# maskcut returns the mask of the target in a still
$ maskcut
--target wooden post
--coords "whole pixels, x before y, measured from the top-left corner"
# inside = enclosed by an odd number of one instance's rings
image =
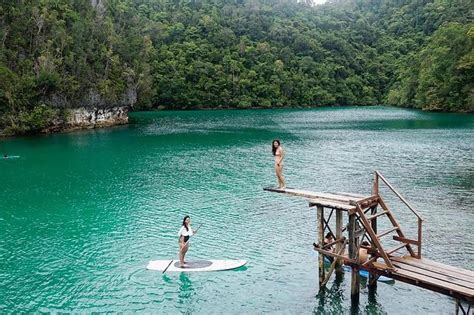
[[[418,245],[417,258],[420,259],[421,259],[422,241],[422,221],[419,217],[418,219]]]
[[[377,276],[371,273],[369,275],[369,281],[368,286],[369,290],[369,294],[375,295],[377,287]],[[376,217],[371,220],[371,226],[375,234],[377,234],[377,217]],[[376,206],[371,209],[371,215],[375,215],[377,212],[377,208]],[[374,252],[376,249],[375,245],[372,242],[371,245],[372,252]]]
[[[324,245],[324,210],[323,206],[319,205],[318,204],[317,209],[318,239],[318,243],[321,249]],[[325,278],[324,269],[324,255],[320,253],[319,254],[319,284],[320,288],[321,288]]]
[[[456,299],[455,306],[455,315],[459,315],[460,304],[460,300],[458,299]]]
[[[348,235],[349,237],[349,255],[350,259],[357,260],[358,258],[357,247],[358,249],[357,239],[355,234],[356,224],[356,214],[350,214],[349,217]],[[360,282],[360,277],[358,268],[352,266],[351,289],[351,298],[352,306],[354,307],[359,304]]]
[[[375,172],[374,175],[374,180],[372,192],[372,195],[378,195],[379,193],[379,180],[377,172]]]
[[[342,238],[342,225],[343,215],[342,210],[336,209],[336,240],[338,240]],[[336,258],[336,277],[340,277],[342,276],[344,272],[342,266],[343,262],[341,258]],[[336,253],[340,253],[342,246],[344,246],[345,245],[340,242],[336,244]]]

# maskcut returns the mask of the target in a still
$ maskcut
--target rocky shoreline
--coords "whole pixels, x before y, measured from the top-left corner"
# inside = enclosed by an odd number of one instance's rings
[[[59,128],[60,131],[67,131],[83,129],[87,129],[108,127],[116,125],[128,124],[128,107],[122,106],[123,107],[101,108],[79,108],[68,110],[65,120],[60,122],[51,128]]]
[[[129,106],[115,106],[117,107],[99,108],[90,108],[82,107],[70,109],[63,109],[59,111],[46,127],[32,131],[26,132],[9,132],[8,130],[0,131],[0,138],[40,134],[45,134],[65,132],[80,130],[109,127],[128,124],[128,118]]]

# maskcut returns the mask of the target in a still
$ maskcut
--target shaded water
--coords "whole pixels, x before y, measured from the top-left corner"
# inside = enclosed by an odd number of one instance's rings
[[[470,232],[474,222],[474,116],[431,113],[381,107],[369,108],[328,108],[308,110],[266,110],[132,113],[129,126],[109,129],[0,141],[0,151],[21,156],[17,159],[0,160],[0,312],[51,311],[189,313],[328,313],[350,313],[350,273],[339,283],[330,280],[326,294],[318,295],[317,257],[310,249],[316,238],[316,213],[304,200],[265,192],[262,187],[276,184],[270,147],[272,138],[280,138],[286,151],[285,174],[289,186],[331,192],[369,193],[374,169],[380,170],[425,218],[423,255],[427,258],[473,270],[474,242]],[[366,283],[362,282],[360,312],[375,314],[444,314],[454,312],[454,302],[445,296],[401,283],[380,284],[375,299],[368,300]],[[190,214],[195,226],[204,223],[191,245],[189,259],[248,259],[247,267],[227,272],[164,274],[144,270],[149,259],[172,259],[177,253],[177,232],[184,214]],[[387,199],[406,233],[415,237],[416,219],[388,194]]]

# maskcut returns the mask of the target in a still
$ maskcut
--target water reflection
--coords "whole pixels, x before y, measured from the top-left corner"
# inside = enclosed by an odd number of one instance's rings
[[[179,283],[178,304],[185,305],[186,305],[186,312],[192,312],[191,307],[192,307],[192,303],[190,303],[192,300],[193,295],[194,297],[194,291],[195,291],[192,285],[192,282],[189,277],[187,273],[183,272],[181,272],[179,276]]]
[[[313,311],[314,314],[324,314],[328,313],[335,314],[340,314],[344,312],[342,307],[344,298],[343,277],[339,276],[335,278],[331,287],[327,286],[319,291],[315,298],[317,299],[318,303],[316,307]]]

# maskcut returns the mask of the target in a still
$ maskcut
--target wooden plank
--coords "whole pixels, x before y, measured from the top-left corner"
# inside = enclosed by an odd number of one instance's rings
[[[376,290],[377,286],[377,281],[378,277],[377,275],[373,273],[369,273],[369,293],[374,294]],[[377,259],[377,255],[373,252],[377,250],[375,246],[372,241],[370,245],[370,250],[369,252],[372,256],[366,263],[370,264],[371,263]],[[377,219],[373,219],[375,220],[369,220],[371,227],[375,234],[377,234]],[[374,207],[370,209],[371,213],[372,216],[376,214],[377,212],[377,206]]]
[[[392,228],[381,233],[376,235],[377,238],[380,238],[386,235],[399,229],[400,228],[396,226]]]
[[[401,257],[395,257],[394,260],[398,260],[415,266],[428,267],[433,268],[441,272],[449,272],[452,274],[456,274],[463,277],[467,277],[474,281],[474,273],[473,271],[460,268],[448,265],[447,265],[423,258],[419,259],[408,256]]]
[[[357,263],[356,261],[352,260],[346,256],[344,255],[339,255],[331,251],[323,250],[325,249],[317,248],[315,246],[314,250],[323,255],[331,257],[343,259],[344,263]]]
[[[454,278],[447,275],[435,272],[422,268],[413,266],[399,262],[392,261],[395,267],[397,267],[400,269],[406,270],[420,274],[431,278],[450,283],[458,285],[464,287],[468,289],[474,290],[474,282],[470,282],[463,279]]]
[[[367,219],[369,221],[370,221],[375,218],[380,217],[378,216],[384,215],[388,213],[388,211],[382,211],[380,212],[379,212],[373,215],[368,216]]]
[[[316,192],[305,190],[295,189],[291,188],[281,189],[269,187],[265,188],[263,190],[281,193],[284,193],[295,196],[307,198],[320,198],[329,199],[337,201],[340,201],[348,203],[349,201],[353,199],[353,198],[346,196],[339,195],[328,193]]]
[[[378,203],[379,196],[370,196],[362,199],[353,199],[349,201],[351,205],[354,205],[358,204],[362,206],[360,207],[367,208],[367,205],[370,204]]]
[[[349,217],[348,231],[349,243],[349,259],[357,261],[358,259],[358,255],[357,246],[358,248],[357,239],[355,235],[356,223],[356,214],[351,214]],[[359,300],[360,290],[360,277],[359,270],[352,266],[351,279],[351,301],[353,304],[357,304]]]
[[[340,243],[344,241],[345,241],[346,238],[345,237],[341,237],[341,238],[327,244],[323,245],[323,249],[329,247],[330,247],[335,244]]]
[[[409,239],[404,237],[397,236],[393,236],[393,238],[394,240],[402,242],[408,244],[418,245],[419,242],[416,240]]]
[[[343,219],[343,215],[342,211],[338,210],[336,210],[336,238],[337,240],[342,239],[342,231]],[[341,276],[344,272],[342,267],[343,261],[343,259],[336,258],[336,267],[335,265],[336,270],[336,275]],[[337,243],[336,247],[336,251],[339,252],[343,246],[342,247],[341,243]],[[344,255],[344,252],[340,253]],[[344,248],[345,246],[346,242],[345,244],[344,242]]]
[[[402,244],[392,249],[389,249],[387,252],[388,256],[389,255],[407,246],[405,245],[407,244]]]
[[[352,193],[340,192],[329,192],[332,194],[346,196],[353,198],[362,199],[369,197],[370,196],[365,195]]]
[[[336,267],[338,259],[335,259],[332,263],[329,270],[328,269],[327,275],[321,286],[322,287],[324,287],[327,283],[328,282],[330,277],[332,274],[332,273]],[[343,244],[341,249],[337,252],[337,255],[342,255],[345,249],[346,243],[347,245],[347,240],[345,240]]]
[[[421,275],[417,273],[402,269],[398,269],[388,273],[388,276],[399,280],[405,282],[411,283],[419,286],[428,285],[431,290],[436,291],[453,297],[453,291],[464,297],[472,299],[474,298],[474,291],[461,286],[438,280],[427,276]],[[378,269],[382,269],[387,268],[385,264],[376,262],[372,265]]]
[[[326,207],[331,208],[348,211],[355,210],[355,207],[348,204],[346,204],[335,202],[331,200],[319,198],[312,198],[307,201],[309,201],[309,205],[310,207],[320,205]]]
[[[431,260],[423,258],[422,259],[418,259],[424,264],[426,264],[452,270],[453,271],[460,272],[470,276],[474,276],[474,271],[448,265],[444,264]],[[414,259],[410,257],[412,260],[416,260]]]
[[[318,235],[318,242],[320,247],[323,247],[324,243],[324,224],[323,226],[324,218],[324,209],[322,206],[318,206],[317,209],[317,213]],[[321,288],[325,278],[324,271],[324,257],[323,255],[319,255],[319,284],[320,288]]]
[[[379,258],[381,257],[375,256],[373,257],[372,257],[364,263],[363,262],[362,266],[367,266],[374,262]]]
[[[459,268],[439,263],[426,259],[419,259],[408,256],[401,257],[392,257],[391,260],[396,261],[402,262],[414,266],[432,270],[432,271],[437,272],[444,273],[448,274],[453,277],[460,277],[464,279],[469,279],[469,281],[474,282],[474,272],[472,271]]]

